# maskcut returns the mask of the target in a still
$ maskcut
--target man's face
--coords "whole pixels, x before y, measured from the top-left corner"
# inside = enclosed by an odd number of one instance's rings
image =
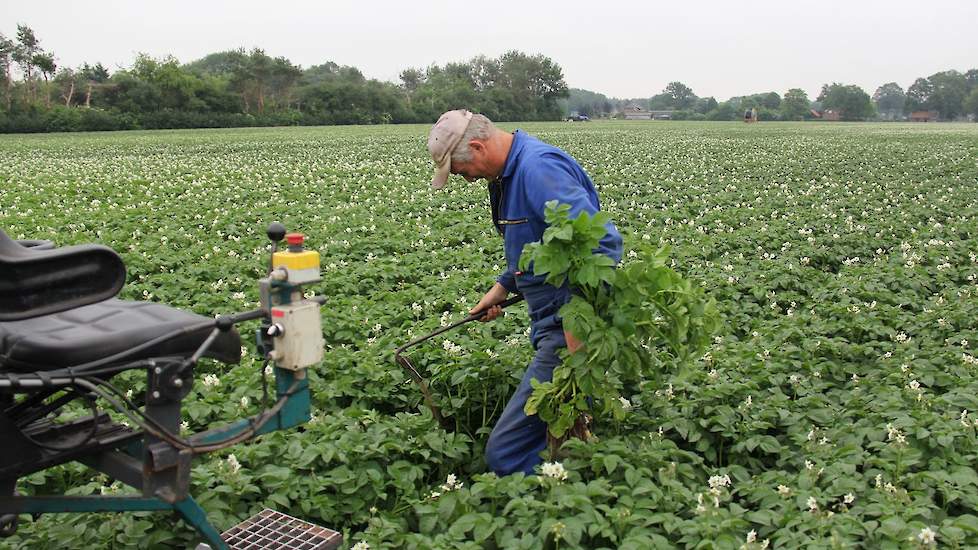
[[[467,162],[462,162],[452,161],[450,169],[451,174],[461,176],[466,180],[470,182],[474,182],[485,176],[480,173],[474,162],[471,161]]]
[[[469,161],[463,162],[452,160],[450,167],[450,173],[454,175],[459,175],[470,182],[474,182],[482,178],[491,179],[495,177],[496,173],[491,170],[489,159],[489,154],[485,144],[476,140],[471,140],[469,144],[472,155]]]

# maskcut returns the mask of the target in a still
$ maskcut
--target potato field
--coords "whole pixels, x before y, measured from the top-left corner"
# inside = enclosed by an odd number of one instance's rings
[[[593,442],[572,441],[536,476],[486,474],[484,442],[532,355],[525,305],[514,306],[502,320],[466,325],[409,352],[455,429],[443,429],[424,405],[421,392],[391,357],[399,345],[465,316],[504,268],[502,242],[491,223],[485,185],[453,178],[442,192],[432,192],[426,125],[171,131],[0,137],[0,227],[13,238],[50,239],[61,245],[99,241],[119,251],[128,267],[124,299],[156,301],[208,315],[253,309],[258,301],[256,280],[267,271],[266,224],[280,220],[321,253],[325,361],[310,373],[315,415],[310,423],[195,460],[192,492],[220,531],[267,507],[344,532],[344,548],[976,548],[978,539],[978,125],[927,124],[593,122],[520,124],[521,128],[570,152],[592,176],[605,209],[624,235],[626,266],[637,247],[669,247],[670,264],[714,299],[721,317],[710,347],[691,367],[638,385],[622,396],[624,419],[595,417]],[[197,533],[165,513],[24,516],[17,536],[0,540],[3,548],[194,548]],[[234,367],[206,361],[198,368],[182,427],[189,433],[259,412],[261,365],[254,348],[253,325],[244,325],[245,359]],[[27,494],[121,494],[122,485],[75,464],[33,474],[18,487]],[[146,375],[129,371],[113,379],[139,402]]]

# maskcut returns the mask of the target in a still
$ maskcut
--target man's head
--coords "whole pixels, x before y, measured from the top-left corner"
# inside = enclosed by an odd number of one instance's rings
[[[474,181],[480,178],[493,179],[500,173],[505,162],[511,140],[510,134],[498,130],[487,117],[464,110],[455,110],[444,113],[429,132],[428,147],[436,166],[432,187],[438,190],[444,186],[450,174],[462,175],[467,181]]]

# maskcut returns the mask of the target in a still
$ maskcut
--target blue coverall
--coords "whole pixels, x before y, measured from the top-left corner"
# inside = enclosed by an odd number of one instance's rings
[[[529,380],[550,381],[555,367],[560,363],[559,352],[566,344],[559,309],[570,300],[570,289],[565,286],[558,288],[543,282],[544,277],[519,271],[518,262],[525,244],[541,240],[547,226],[544,219],[545,203],[552,200],[571,205],[571,218],[583,211],[592,214],[600,210],[599,200],[591,179],[574,159],[562,150],[517,130],[500,178],[501,200],[498,206],[498,226],[503,233],[507,270],[496,280],[509,291],[522,293],[526,301],[531,322],[531,342],[536,353],[517,388],[492,431],[486,446],[486,458],[489,468],[501,476],[521,471],[532,475],[535,466],[541,462],[539,455],[546,447],[546,424],[536,416],[526,416],[524,406],[532,391]],[[610,221],[607,225],[608,233],[600,242],[599,251],[619,262],[622,252],[622,237]]]

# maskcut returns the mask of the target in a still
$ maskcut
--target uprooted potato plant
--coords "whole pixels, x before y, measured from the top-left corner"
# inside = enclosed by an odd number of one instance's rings
[[[616,270],[615,260],[595,250],[606,233],[608,213],[598,212],[593,216],[583,212],[571,219],[570,206],[552,201],[546,204],[545,219],[548,225],[540,242],[526,245],[520,263],[520,269],[532,269],[536,275],[546,275],[546,283],[559,287],[569,285],[573,291],[571,300],[559,310],[565,329],[582,343],[579,353],[563,354],[562,364],[556,367],[551,381],[531,381],[533,390],[525,408],[527,414],[536,414],[547,423],[551,439],[558,442],[584,418],[590,418],[596,410],[620,420],[631,405],[624,395],[660,382],[666,374],[677,374],[691,356],[699,356],[710,341],[717,319],[715,304],[706,297],[703,290],[666,265],[669,260],[667,250],[645,251],[634,261],[626,255],[626,265]]]

